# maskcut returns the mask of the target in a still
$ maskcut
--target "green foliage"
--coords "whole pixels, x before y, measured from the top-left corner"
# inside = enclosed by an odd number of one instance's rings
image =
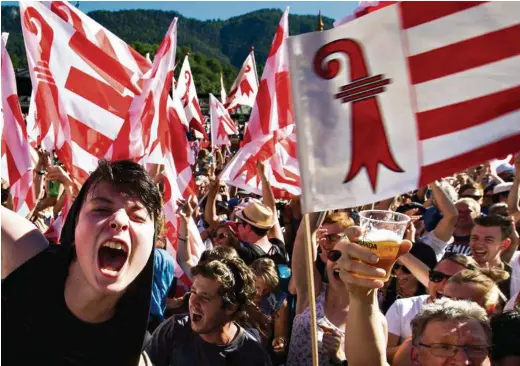
[[[250,50],[251,45],[255,47],[255,55],[259,77],[261,77],[271,44],[282,13],[279,9],[263,9],[223,21],[219,20],[202,21],[191,18],[186,18],[174,11],[149,10],[90,11],[88,15],[132,46],[142,55],[149,53],[152,60],[173,18],[178,16],[178,45],[176,59],[180,63],[175,72],[176,77],[180,71],[185,53],[190,52],[190,63],[198,92],[202,94],[209,93],[220,95],[220,73],[223,73],[225,86],[228,91]],[[1,31],[10,33],[7,47],[15,68],[27,67],[18,8],[11,6],[2,6],[1,23]],[[291,36],[315,30],[317,22],[317,16],[308,16],[290,15],[289,23]],[[332,27],[332,18],[323,18],[326,30]]]

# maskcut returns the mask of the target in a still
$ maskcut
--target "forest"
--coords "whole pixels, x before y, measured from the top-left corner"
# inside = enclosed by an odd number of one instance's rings
[[[220,73],[223,73],[225,86],[228,91],[249,51],[251,46],[254,46],[259,78],[261,75],[274,35],[282,14],[280,9],[263,9],[225,20],[218,19],[203,21],[192,18],[187,18],[174,11],[148,10],[96,11],[86,13],[92,18],[122,39],[143,55],[150,53],[152,59],[173,18],[178,16],[178,38],[177,61],[182,63],[176,68],[176,77],[179,72],[186,52],[190,53],[190,62],[197,90],[199,94],[213,93],[220,96]],[[7,47],[15,69],[27,67],[27,63],[22,35],[18,8],[11,6],[1,6],[1,31],[10,33]],[[290,35],[295,35],[315,31],[318,19],[316,15],[290,15],[289,19]],[[324,29],[332,28],[333,19],[323,17]]]

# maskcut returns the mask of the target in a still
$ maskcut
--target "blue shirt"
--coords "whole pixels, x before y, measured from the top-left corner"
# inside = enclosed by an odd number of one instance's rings
[[[174,260],[171,254],[163,249],[155,248],[154,253],[154,272],[152,290],[151,310],[150,310],[151,314],[158,317],[162,320],[164,319],[164,313],[166,306],[166,300],[168,292],[174,277]]]

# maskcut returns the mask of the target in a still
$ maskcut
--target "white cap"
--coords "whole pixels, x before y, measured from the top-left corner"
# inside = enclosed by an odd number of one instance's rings
[[[505,183],[501,183],[496,185],[493,190],[493,194],[497,194],[501,193],[508,192],[511,190],[513,183],[511,182],[507,182]]]

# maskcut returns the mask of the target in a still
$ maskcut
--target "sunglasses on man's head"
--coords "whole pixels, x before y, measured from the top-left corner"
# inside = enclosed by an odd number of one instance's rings
[[[394,270],[398,270],[400,269],[406,274],[411,274],[410,270],[405,266],[402,265],[398,263],[395,263],[393,268]]]
[[[435,283],[439,283],[443,281],[444,279],[448,279],[453,276],[451,276],[439,271],[431,270],[430,269],[429,276],[429,280]]]

